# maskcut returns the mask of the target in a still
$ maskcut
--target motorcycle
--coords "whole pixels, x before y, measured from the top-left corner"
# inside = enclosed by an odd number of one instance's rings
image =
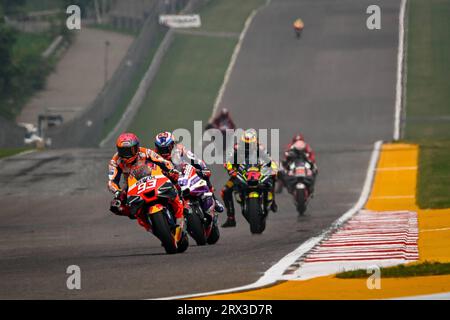
[[[196,241],[197,245],[201,246],[207,244],[214,244],[219,240],[220,234],[218,226],[218,217],[215,213],[214,209],[215,203],[206,181],[200,178],[193,166],[189,164],[185,164],[183,167],[182,174],[178,179],[178,183],[181,189],[183,199],[188,202],[189,209],[186,213],[187,230],[191,237]]]
[[[296,37],[296,39],[300,40],[298,39],[300,39],[302,34],[303,28],[294,28],[295,33]]]
[[[217,125],[213,123],[208,123],[208,124],[205,128],[205,130],[214,129],[216,129],[220,131],[222,135],[223,141],[222,147],[224,151],[226,150],[228,145],[227,140],[227,130],[231,129],[235,130],[236,128],[228,123],[228,121],[223,121],[223,122],[218,125]]]
[[[189,245],[187,234],[181,227],[176,225],[176,221],[168,205],[168,200],[174,198],[178,195],[177,190],[173,183],[162,173],[161,168],[153,164],[147,163],[131,170],[128,179],[128,186],[126,203],[130,211],[130,215],[150,223],[150,230],[161,242],[167,254],[180,253],[186,251]]]
[[[297,211],[301,216],[305,212],[311,196],[311,189],[314,183],[314,179],[315,179],[311,164],[304,159],[298,158],[289,164],[289,167],[287,168],[283,178],[284,184],[291,195],[293,195]]]
[[[250,225],[250,230],[252,234],[260,234],[265,230],[266,224],[266,219],[268,215],[269,208],[272,202],[272,198],[268,196],[273,182],[271,177],[272,171],[269,165],[257,164],[259,165],[240,164],[236,173],[236,191],[234,193],[236,201],[241,205],[242,213],[244,217]]]

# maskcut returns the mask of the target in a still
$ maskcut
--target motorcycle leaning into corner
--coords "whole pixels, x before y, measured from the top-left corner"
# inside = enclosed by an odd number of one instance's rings
[[[298,40],[300,39],[304,28],[304,21],[303,23],[302,19],[298,19],[293,23],[293,27],[295,32],[296,38]]]
[[[237,169],[235,177],[236,185],[234,193],[237,203],[240,204],[244,218],[246,219],[250,226],[250,230],[252,234],[261,234],[265,229],[266,225],[266,221],[273,197],[271,195],[272,186],[274,182],[272,176],[272,170],[270,164],[241,164]]]
[[[111,211],[115,210],[122,211],[129,211],[127,216],[136,218],[140,225],[144,226],[157,237],[168,254],[180,253],[186,251],[189,245],[187,234],[182,228],[176,224],[176,220],[168,205],[168,201],[177,197],[177,190],[173,183],[162,172],[160,167],[150,163],[132,169],[128,177],[128,189],[126,195],[122,200],[116,199],[111,202]]]
[[[191,164],[183,164],[182,174],[180,176],[178,180],[178,184],[180,187],[182,196],[188,205],[188,210],[185,211],[185,215],[187,226],[187,230],[191,237],[196,241],[197,245],[201,246],[207,244],[214,244],[219,240],[220,236],[218,225],[218,217],[214,209],[215,205],[215,201],[210,191],[206,181],[201,178],[197,173],[196,169]]]

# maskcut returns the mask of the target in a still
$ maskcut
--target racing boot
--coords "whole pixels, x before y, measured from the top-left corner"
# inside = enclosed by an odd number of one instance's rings
[[[235,216],[234,203],[232,197],[232,190],[230,189],[228,189],[223,190],[222,195],[227,212],[227,219],[224,224],[222,224],[221,228],[235,227],[236,225]]]
[[[270,207],[270,208],[275,214],[278,210],[278,206],[275,200],[275,195],[274,191],[272,191],[268,193],[268,197],[269,201],[271,199],[272,201]]]

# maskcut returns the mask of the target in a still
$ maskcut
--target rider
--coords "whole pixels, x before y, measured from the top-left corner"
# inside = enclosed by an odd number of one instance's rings
[[[295,134],[290,143],[287,147],[284,154],[284,158],[281,163],[283,170],[280,171],[280,175],[281,179],[279,179],[283,181],[282,174],[289,166],[292,162],[299,158],[304,157],[307,162],[311,164],[314,177],[317,175],[318,171],[315,154],[313,150],[309,144],[305,140],[303,134]],[[313,191],[315,185],[311,185],[311,194]],[[282,186],[281,184],[278,191],[281,192]]]
[[[252,129],[248,129],[244,133],[241,138],[240,142],[235,144],[232,152],[224,166],[230,177],[222,190],[222,196],[227,212],[227,220],[222,226],[223,228],[236,226],[234,204],[232,195],[235,184],[236,171],[243,160],[246,164],[255,162],[256,163],[270,166],[272,170],[272,182],[271,191],[267,195],[269,199],[272,198],[271,210],[277,213],[278,207],[275,201],[275,197],[274,190],[278,167],[276,163],[270,157],[263,146],[258,141],[256,130]]]
[[[212,127],[219,128],[223,125],[224,125],[229,129],[236,129],[235,123],[234,122],[231,117],[228,109],[227,108],[223,108],[217,116],[213,118],[213,120],[209,123],[209,127]]]
[[[173,134],[169,132],[160,132],[155,139],[155,151],[165,159],[173,164],[181,171],[181,165],[184,163],[189,163],[195,168],[199,177],[205,180],[215,201],[215,211],[220,212],[224,212],[224,207],[214,195],[214,189],[210,181],[211,174],[211,170],[208,168],[203,160],[198,158],[194,153],[189,150],[181,143],[175,143],[175,138]]]
[[[284,168],[286,168],[285,164],[289,164],[292,160],[297,158],[297,155],[303,155],[306,157],[307,161],[311,163],[317,172],[315,153],[309,144],[305,140],[303,134],[297,134],[293,136],[290,144],[287,147],[285,151],[285,158],[282,163]]]
[[[109,164],[109,175],[108,187],[109,191],[113,193],[115,200],[120,200],[120,205],[111,206],[110,210],[117,215],[123,215],[127,216],[131,219],[137,218],[139,223],[148,231],[150,227],[148,220],[130,215],[128,206],[123,203],[126,199],[128,184],[128,176],[133,169],[147,163],[151,163],[155,164],[161,168],[163,172],[172,182],[176,183],[179,173],[174,167],[171,162],[167,161],[150,149],[140,147],[139,140],[135,134],[131,133],[122,133],[116,140],[117,153],[115,153]],[[178,195],[176,198],[169,200],[169,204],[176,219],[176,224],[183,228],[184,217],[183,212],[183,204]],[[120,182],[123,174],[125,185],[122,189],[120,186]]]
[[[301,31],[304,27],[304,23],[302,19],[298,18],[294,21],[293,26],[296,31]]]

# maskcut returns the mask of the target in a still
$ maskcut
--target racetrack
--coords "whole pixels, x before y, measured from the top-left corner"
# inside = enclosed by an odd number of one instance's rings
[[[399,1],[351,1],[311,0],[307,1],[279,0],[273,2],[258,13],[248,31],[224,96],[222,104],[230,109],[239,127],[279,128],[282,145],[297,131],[301,130],[317,151],[320,174],[314,198],[306,216],[298,219],[289,196],[285,194],[278,196],[279,212],[271,215],[264,235],[252,236],[242,216],[238,214],[238,228],[221,230],[222,236],[217,245],[204,247],[191,246],[185,254],[165,255],[157,240],[127,218],[113,216],[107,210],[110,197],[106,190],[107,163],[114,150],[57,150],[30,154],[1,161],[1,192],[3,196],[0,214],[0,298],[154,298],[229,288],[255,282],[262,273],[305,240],[318,233],[354,204],[360,194],[374,140],[391,140],[393,125]],[[382,29],[377,31],[366,30],[366,6],[377,3],[382,9]],[[73,264],[81,267],[82,289],[70,291],[66,287],[66,268]],[[298,15],[305,21],[305,30],[300,41],[294,38],[291,23]],[[225,180],[223,169],[216,166],[214,182],[219,189]]]

